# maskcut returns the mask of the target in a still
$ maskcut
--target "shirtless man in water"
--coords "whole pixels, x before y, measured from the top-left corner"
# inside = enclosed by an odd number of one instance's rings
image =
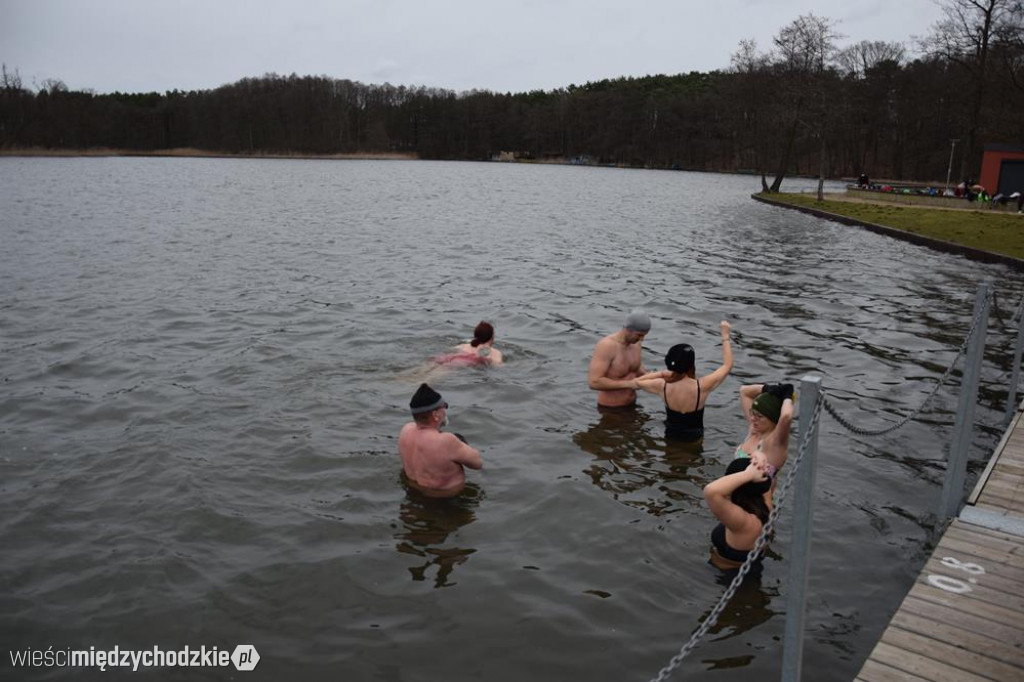
[[[399,433],[398,448],[405,476],[410,485],[429,497],[451,497],[460,493],[465,485],[464,467],[482,469],[482,459],[479,451],[471,447],[460,437],[454,434],[440,431],[441,427],[447,424],[447,404],[439,394],[424,383],[419,388],[411,400],[410,405],[414,421],[406,424]]]
[[[604,338],[597,343],[588,369],[588,384],[591,389],[598,391],[598,407],[631,407],[636,401],[636,393],[633,387],[635,378],[645,373],[641,355],[642,341],[650,330],[651,324],[649,317],[641,312],[635,311],[629,314],[622,329]]]

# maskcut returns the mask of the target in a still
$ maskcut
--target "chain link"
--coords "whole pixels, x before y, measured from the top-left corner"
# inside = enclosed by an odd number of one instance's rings
[[[838,413],[834,405],[824,397],[824,409],[842,426],[854,434],[864,436],[879,436],[888,434],[901,428],[920,414],[948,379],[960,358],[966,351],[969,342],[981,322],[980,309],[973,317],[971,326],[947,369],[920,406],[894,424],[880,429],[867,429],[859,427]],[[993,302],[994,294],[990,291],[988,301]]]
[[[684,646],[650,682],[666,682],[670,676],[713,626],[737,590],[768,542],[784,500],[793,482],[801,464],[813,434],[818,427],[823,409],[845,428],[856,434],[866,436],[881,436],[897,430],[919,415],[950,376],[961,356],[966,353],[969,342],[981,322],[980,311],[974,315],[970,328],[951,362],[935,386],[919,407],[893,425],[877,430],[862,429],[840,415],[828,399],[827,391],[822,389],[796,456],[781,487],[776,491],[774,506],[753,548],[716,605]],[[988,301],[997,317],[1005,324],[995,307],[995,291],[989,290]],[[1024,312],[1024,297],[1013,315],[1013,321],[1019,320]]]
[[[823,394],[816,405],[805,435],[802,434],[799,450],[780,488],[776,491],[774,504],[768,519],[747,558],[738,570],[736,575],[718,602],[701,625],[693,634],[690,639],[659,673],[650,682],[666,682],[671,674],[680,666],[683,660],[697,645],[715,623],[728,603],[732,598],[766,545],[773,531],[779,511],[804,457],[812,436],[818,425],[824,400]]]

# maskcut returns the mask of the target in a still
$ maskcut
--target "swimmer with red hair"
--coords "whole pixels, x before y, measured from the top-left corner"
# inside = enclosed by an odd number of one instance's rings
[[[501,352],[493,347],[495,331],[493,325],[486,321],[482,321],[474,328],[474,335],[472,340],[456,347],[455,352],[445,354],[435,359],[438,364],[453,366],[497,366],[503,364],[503,356]]]

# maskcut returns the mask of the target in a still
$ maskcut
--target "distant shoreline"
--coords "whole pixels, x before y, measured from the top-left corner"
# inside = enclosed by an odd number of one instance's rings
[[[210,151],[191,148],[177,148],[157,150],[139,150],[108,148],[68,149],[25,148],[0,149],[0,157],[48,157],[63,158],[86,157],[143,157],[269,159],[336,160],[422,160],[418,154],[413,152],[398,152],[384,153],[364,152],[327,154],[297,153],[239,153]],[[618,164],[605,164],[593,163],[577,164],[564,157],[538,159],[491,159],[487,160],[451,159],[457,161],[472,161],[488,163],[504,163],[538,165],[577,165],[582,167],[677,171],[703,173],[714,173],[755,177],[759,174],[749,169],[729,170],[693,170],[681,168],[647,168]],[[818,176],[799,174],[793,174],[785,177],[812,180]],[[834,181],[850,183],[853,178],[828,178]],[[918,181],[900,181],[904,184],[937,184]]]
[[[178,148],[148,151],[107,148],[75,149],[14,148],[0,150],[0,156],[6,157],[173,157],[261,159],[323,159],[346,160],[418,160],[419,156],[414,153],[375,153],[325,154],[283,153],[276,154],[266,153],[242,153],[218,152],[188,148]]]

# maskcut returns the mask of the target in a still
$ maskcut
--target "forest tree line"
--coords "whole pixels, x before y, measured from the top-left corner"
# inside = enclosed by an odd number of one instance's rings
[[[47,81],[34,90],[24,87],[16,70],[0,72],[0,149],[84,150],[102,148],[151,152],[185,147],[213,153],[322,155],[404,153],[427,159],[487,160],[507,151],[526,158],[653,168],[756,172],[775,178],[774,190],[786,173],[840,177],[867,173],[872,177],[933,180],[946,178],[953,139],[959,140],[952,170],[958,178],[977,175],[985,142],[1024,144],[1024,3],[1019,0],[941,0],[941,12],[912,60],[903,44],[865,41],[840,49],[834,21],[809,14],[780,29],[770,49],[762,53],[752,41],[740,43],[727,70],[613,79],[545,91],[506,93],[367,84],[322,76],[274,75],[248,78],[212,90],[101,94],[70,90],[59,81]]]

